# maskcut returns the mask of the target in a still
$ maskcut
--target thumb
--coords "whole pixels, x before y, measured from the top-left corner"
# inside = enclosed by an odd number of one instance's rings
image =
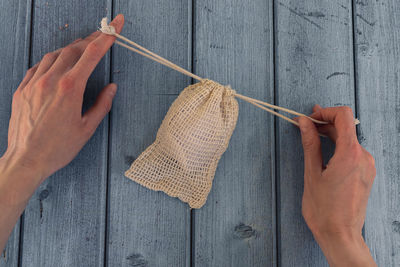
[[[321,147],[320,138],[317,130],[315,126],[312,121],[305,117],[299,117],[298,121],[301,133],[303,149],[304,151],[305,177],[309,176],[313,173],[318,173],[319,175],[322,171],[322,162]]]
[[[88,127],[89,132],[94,133],[94,132],[103,119],[110,111],[112,106],[112,102],[117,90],[117,84],[111,83],[106,86],[100,93],[97,98],[93,106],[84,114],[83,119],[85,123],[85,127]]]

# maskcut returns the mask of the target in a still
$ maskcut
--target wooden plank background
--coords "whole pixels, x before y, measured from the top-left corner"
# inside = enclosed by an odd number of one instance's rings
[[[176,199],[169,197],[164,193],[151,191],[126,178],[124,173],[144,149],[154,141],[157,130],[171,103],[182,89],[191,82],[183,75],[153,62],[122,47],[116,47],[113,51],[112,79],[120,86],[115,100],[111,118],[110,155],[109,165],[110,169],[108,223],[107,266],[187,266],[190,261],[190,210],[188,206]],[[160,1],[156,0],[140,1],[119,1],[114,4],[114,14],[124,13],[126,18],[124,32],[127,37],[183,67],[190,68],[191,54],[190,44],[191,14],[187,1]]]
[[[202,209],[193,211],[193,223],[194,249],[193,260],[194,266],[273,266],[275,259],[274,251],[275,243],[274,214],[275,210],[274,195],[274,149],[273,118],[261,110],[255,108],[248,103],[238,100],[240,113],[237,124],[228,149],[221,160],[215,176],[212,190],[206,204]],[[237,0],[231,1],[225,0],[215,1],[196,1],[194,27],[194,70],[197,75],[215,80],[223,84],[229,84],[239,93],[273,102],[272,11],[272,3],[263,0],[247,1]]]
[[[0,258],[0,266],[304,266],[328,266],[301,215],[301,199],[303,188],[303,162],[299,132],[295,127],[239,100],[240,112],[238,123],[229,147],[220,162],[208,201],[201,210],[192,210],[185,204],[160,192],[150,191],[125,178],[123,174],[130,164],[154,139],[158,128],[172,101],[191,80],[176,72],[116,46],[99,65],[88,83],[84,109],[90,106],[100,90],[110,81],[117,82],[119,88],[111,114],[100,126],[95,135],[71,164],[46,181],[37,191],[31,200]],[[399,169],[400,105],[399,83],[400,39],[399,24],[400,4],[393,0],[337,0],[282,1],[204,0],[138,1],[110,0],[66,1],[21,0],[0,2],[0,23],[9,27],[0,27],[0,122],[7,125],[12,95],[28,67],[40,60],[43,55],[95,30],[102,17],[123,13],[126,18],[123,34],[196,74],[230,85],[240,93],[307,113],[316,102],[324,106],[350,105],[362,122],[358,129],[360,142],[375,156],[378,172],[369,203],[365,227],[365,238],[379,266],[396,266],[400,260],[400,188]],[[0,128],[0,151],[5,152],[7,141],[7,127]],[[325,140],[323,144],[326,158],[332,153],[333,145]]]
[[[354,13],[356,37],[355,39],[357,59],[356,63],[357,71],[357,89],[358,111],[362,124],[360,124],[360,141],[375,157],[377,169],[377,175],[370,197],[365,226],[365,237],[374,257],[377,261],[378,266],[398,266],[400,261],[400,181],[399,177],[400,169],[400,95],[399,91],[400,85],[399,77],[400,69],[399,65],[400,59],[400,23],[399,19],[400,5],[399,1],[376,1],[369,0],[354,5]]]
[[[275,56],[277,57],[276,63],[277,103],[282,106],[293,108],[294,110],[308,114],[312,113],[312,107],[317,103],[323,106],[335,106],[348,105],[354,108],[354,89],[351,3],[347,1],[322,1],[318,0],[306,1],[285,0],[277,3],[276,8],[276,40],[277,48]],[[280,229],[279,234],[279,255],[281,266],[328,266],[326,261],[301,215],[301,208],[303,189],[303,151],[301,145],[301,138],[298,129],[283,121],[279,121],[276,129],[278,140],[277,144],[278,180],[279,188],[278,192],[279,220]],[[325,140],[323,146],[326,159],[333,147],[329,141]]]

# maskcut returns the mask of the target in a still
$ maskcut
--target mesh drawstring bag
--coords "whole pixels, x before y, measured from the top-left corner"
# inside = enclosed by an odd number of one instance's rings
[[[219,160],[227,148],[232,134],[236,125],[238,114],[238,104],[233,95],[234,91],[230,87],[221,85],[211,80],[203,80],[198,83],[185,88],[171,106],[159,129],[155,140],[133,163],[125,175],[136,182],[150,189],[164,192],[173,197],[177,197],[181,200],[188,203],[191,208],[199,208],[203,206],[211,189],[214,176]]]

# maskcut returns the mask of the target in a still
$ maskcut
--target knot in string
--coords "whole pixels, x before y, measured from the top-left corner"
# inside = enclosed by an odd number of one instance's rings
[[[108,25],[108,21],[107,17],[106,17],[102,19],[100,24],[101,26],[102,27],[98,29],[103,33],[110,35],[115,35],[116,33],[115,28],[112,26]]]

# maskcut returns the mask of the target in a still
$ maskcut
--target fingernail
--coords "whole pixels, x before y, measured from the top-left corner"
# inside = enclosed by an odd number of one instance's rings
[[[108,92],[113,98],[115,95],[117,90],[117,86],[114,84],[113,84],[109,86]]]
[[[121,24],[122,18],[122,17],[119,13],[113,20],[112,22],[115,23],[119,24],[120,22]]]

